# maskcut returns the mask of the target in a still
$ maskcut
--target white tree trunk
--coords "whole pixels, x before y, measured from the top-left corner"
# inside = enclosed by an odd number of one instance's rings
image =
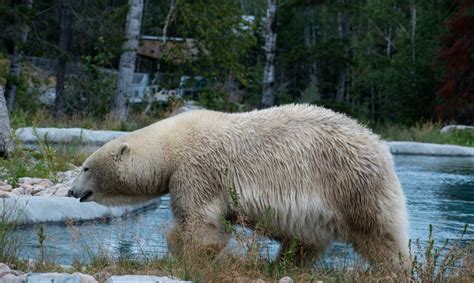
[[[20,41],[18,45],[18,41],[14,43],[13,52],[11,59],[10,71],[9,78],[12,78],[7,81],[6,92],[6,98],[8,110],[11,111],[13,110],[17,87],[18,81],[20,80],[21,68],[21,58],[22,54],[20,45],[24,45],[26,42],[28,37],[29,29],[28,25],[24,24],[21,28]],[[27,9],[31,10],[33,4],[33,0],[27,0],[23,2]]]
[[[11,133],[8,111],[4,94],[3,88],[0,84],[0,157],[7,157],[13,148],[13,143]]]
[[[310,50],[314,48],[316,44],[317,40],[317,32],[318,34],[317,27],[315,17],[315,13],[314,8],[309,8],[306,12],[306,22],[304,26],[304,30],[305,44],[306,48],[310,49]],[[318,66],[316,61],[310,62],[309,71],[309,76],[310,84],[314,89],[319,90]],[[315,97],[319,93],[314,93]]]
[[[415,40],[416,30],[417,18],[417,14],[415,0],[410,0],[410,8],[411,28],[411,36],[412,58],[413,64],[415,65],[416,56],[415,49]]]
[[[346,93],[347,70],[344,65],[339,71],[337,84],[336,97],[335,96],[336,101],[343,101],[345,97]],[[337,13],[338,31],[341,44],[344,44],[344,41],[347,37],[348,24],[347,21],[347,14],[340,11]],[[343,46],[343,55],[346,59],[348,55],[348,51],[346,46]],[[345,4],[345,0],[340,0],[339,3],[341,4]]]
[[[126,23],[126,40],[123,45],[123,52],[120,59],[119,69],[117,79],[116,91],[113,104],[112,113],[113,117],[121,121],[126,121],[128,114],[128,98],[133,80],[137,50],[139,46],[139,38],[144,4],[143,0],[128,0],[129,8]]]
[[[265,33],[265,46],[264,48],[266,56],[266,63],[264,68],[263,85],[262,108],[266,108],[270,107],[274,105],[274,93],[275,71],[275,54],[277,34],[276,29],[276,20],[277,4],[277,0],[268,0],[266,18],[267,19]]]

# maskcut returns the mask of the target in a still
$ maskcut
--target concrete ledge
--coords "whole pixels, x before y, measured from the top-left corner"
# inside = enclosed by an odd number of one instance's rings
[[[392,154],[411,155],[420,155],[443,156],[473,157],[474,157],[474,147],[469,147],[453,145],[437,144],[428,143],[412,142],[388,142],[389,147]]]
[[[20,128],[15,131],[15,137],[24,145],[28,147],[36,148],[40,142],[45,142],[56,147],[61,146],[80,146],[88,148],[92,150],[96,149],[109,141],[124,135],[128,134],[128,132],[117,131],[93,130],[78,128],[38,128],[26,127],[24,128]]]
[[[51,222],[80,221],[84,221],[100,219],[105,219],[122,216],[129,213],[145,209],[159,204],[160,200],[158,199],[140,204],[123,206],[110,207],[91,202],[80,203],[78,199],[66,197],[29,196],[23,197],[0,199],[0,214],[6,215],[8,221],[23,225]]]

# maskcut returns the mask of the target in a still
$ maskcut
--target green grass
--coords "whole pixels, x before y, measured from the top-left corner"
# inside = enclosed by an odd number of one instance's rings
[[[443,125],[439,123],[434,123],[429,122],[425,123],[417,123],[416,125],[408,127],[399,125],[381,125],[375,126],[373,130],[383,138],[383,139],[391,141],[410,141],[443,144],[450,144],[466,146],[474,146],[474,132],[467,130],[456,130],[450,133],[443,134],[439,132],[442,129]]]
[[[0,179],[5,180],[14,187],[17,183],[19,178],[24,177],[29,177],[46,178],[51,179],[54,183],[57,172],[66,171],[71,169],[71,165],[80,166],[86,157],[79,149],[79,145],[70,145],[69,147],[58,150],[49,145],[48,140],[43,140],[38,145],[39,149],[35,150],[26,148],[17,141],[14,149],[11,153],[8,159],[0,159]]]
[[[115,275],[124,275],[128,274],[169,276],[196,282],[250,282],[254,280],[261,279],[267,282],[277,282],[281,277],[288,276],[293,278],[295,282],[313,282],[317,281],[332,282],[461,282],[473,282],[474,278],[473,251],[472,241],[467,243],[464,239],[467,226],[462,235],[456,240],[435,245],[431,227],[428,237],[428,241],[415,241],[410,243],[411,260],[403,264],[394,264],[390,266],[371,266],[359,259],[352,263],[339,266],[334,265],[330,266],[316,262],[312,268],[301,268],[291,265],[291,252],[280,260],[271,261],[266,257],[259,254],[258,250],[262,246],[251,242],[257,238],[255,234],[235,234],[243,240],[238,242],[238,249],[245,249],[249,250],[243,255],[237,255],[227,249],[214,259],[209,259],[199,251],[189,250],[177,257],[167,256],[163,258],[155,258],[148,256],[135,257],[131,255],[123,255],[100,253],[91,257],[87,254],[81,257],[70,266],[62,266],[55,263],[55,259],[49,256],[38,259],[28,264],[27,260],[12,256],[0,258],[0,260],[15,268],[23,271],[44,272],[80,272],[95,276],[100,282],[104,282],[107,278],[103,278],[104,274]],[[44,247],[45,238],[39,237],[38,247]],[[338,262],[351,262],[353,258],[343,259],[337,258]],[[43,233],[39,225],[38,234]],[[11,255],[18,255],[14,251]],[[8,231],[13,231],[13,226]],[[90,259],[86,263],[85,258]]]

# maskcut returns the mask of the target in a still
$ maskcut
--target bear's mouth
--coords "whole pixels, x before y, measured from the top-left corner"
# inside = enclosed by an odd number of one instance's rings
[[[82,202],[86,201],[89,198],[93,195],[93,192],[91,190],[87,190],[80,199],[79,201]]]

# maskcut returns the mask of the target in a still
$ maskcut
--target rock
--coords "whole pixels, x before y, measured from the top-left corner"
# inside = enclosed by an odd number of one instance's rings
[[[30,189],[32,190],[33,189],[33,185],[26,183],[22,183],[21,185],[20,183],[20,188],[24,189],[22,190]]]
[[[11,192],[12,190],[12,186],[8,184],[4,184],[0,185],[0,191],[2,191]]]
[[[132,283],[136,282],[151,283],[168,283],[187,282],[192,282],[190,281],[182,281],[178,279],[175,279],[167,277],[150,276],[140,275],[126,275],[122,276],[113,276],[109,278],[106,282],[107,283]]]
[[[21,274],[23,275],[19,275],[15,278],[16,282],[21,283],[26,283],[27,281],[27,275],[29,274]]]
[[[94,277],[90,275],[77,272],[73,273],[73,275],[76,275],[80,277],[81,278],[81,282],[88,283],[93,283],[98,281],[94,278]]]
[[[67,196],[69,189],[68,187],[62,187],[58,189],[54,194],[55,196],[59,196],[63,197]]]
[[[11,193],[17,196],[25,195],[24,194],[24,189],[20,187],[18,188],[13,189]]]
[[[8,185],[8,182],[0,180],[0,186],[3,186]]]
[[[42,196],[50,196],[53,194],[45,190],[42,191],[40,191],[34,194],[34,196],[39,196],[37,197]]]
[[[443,127],[440,131],[440,133],[446,134],[454,132],[456,130],[467,130],[473,132],[474,132],[474,126],[460,125],[450,125]]]
[[[58,283],[96,283],[97,281],[91,276],[83,274],[77,273],[72,274],[62,273],[32,273],[27,275],[27,282],[47,283],[51,282]]]
[[[40,186],[44,188],[49,187],[54,185],[55,184],[48,179],[43,179],[35,183],[35,185]]]
[[[29,185],[35,184],[43,180],[44,179],[39,178],[23,177],[21,178],[19,178],[18,181],[19,184],[31,184]]]
[[[36,194],[45,190],[45,187],[41,185],[37,185],[39,184],[35,185],[34,184],[32,191],[32,195],[36,195]]]
[[[6,273],[10,273],[11,271],[11,269],[6,264],[2,263],[0,263],[0,274]]]
[[[59,172],[57,175],[58,180],[62,183],[69,186],[69,184],[70,186],[79,173],[81,169],[80,167],[76,167],[75,169],[63,172]]]
[[[284,277],[279,280],[279,283],[292,283],[294,282],[293,279],[287,276]]]
[[[15,275],[16,276],[20,276],[25,275],[25,272],[20,271],[16,270],[11,270],[11,273]]]
[[[27,188],[23,188],[23,194],[26,195],[32,195],[33,190],[33,186],[31,186]]]
[[[0,191],[0,198],[8,198],[16,196],[10,192],[2,191]]]
[[[93,275],[95,279],[96,278],[99,282],[104,282],[110,278],[111,276],[112,278],[112,274],[106,271],[101,271]]]
[[[10,273],[6,274],[2,275],[4,276],[0,276],[0,282],[16,283],[22,282],[16,279],[18,278],[14,275]]]

